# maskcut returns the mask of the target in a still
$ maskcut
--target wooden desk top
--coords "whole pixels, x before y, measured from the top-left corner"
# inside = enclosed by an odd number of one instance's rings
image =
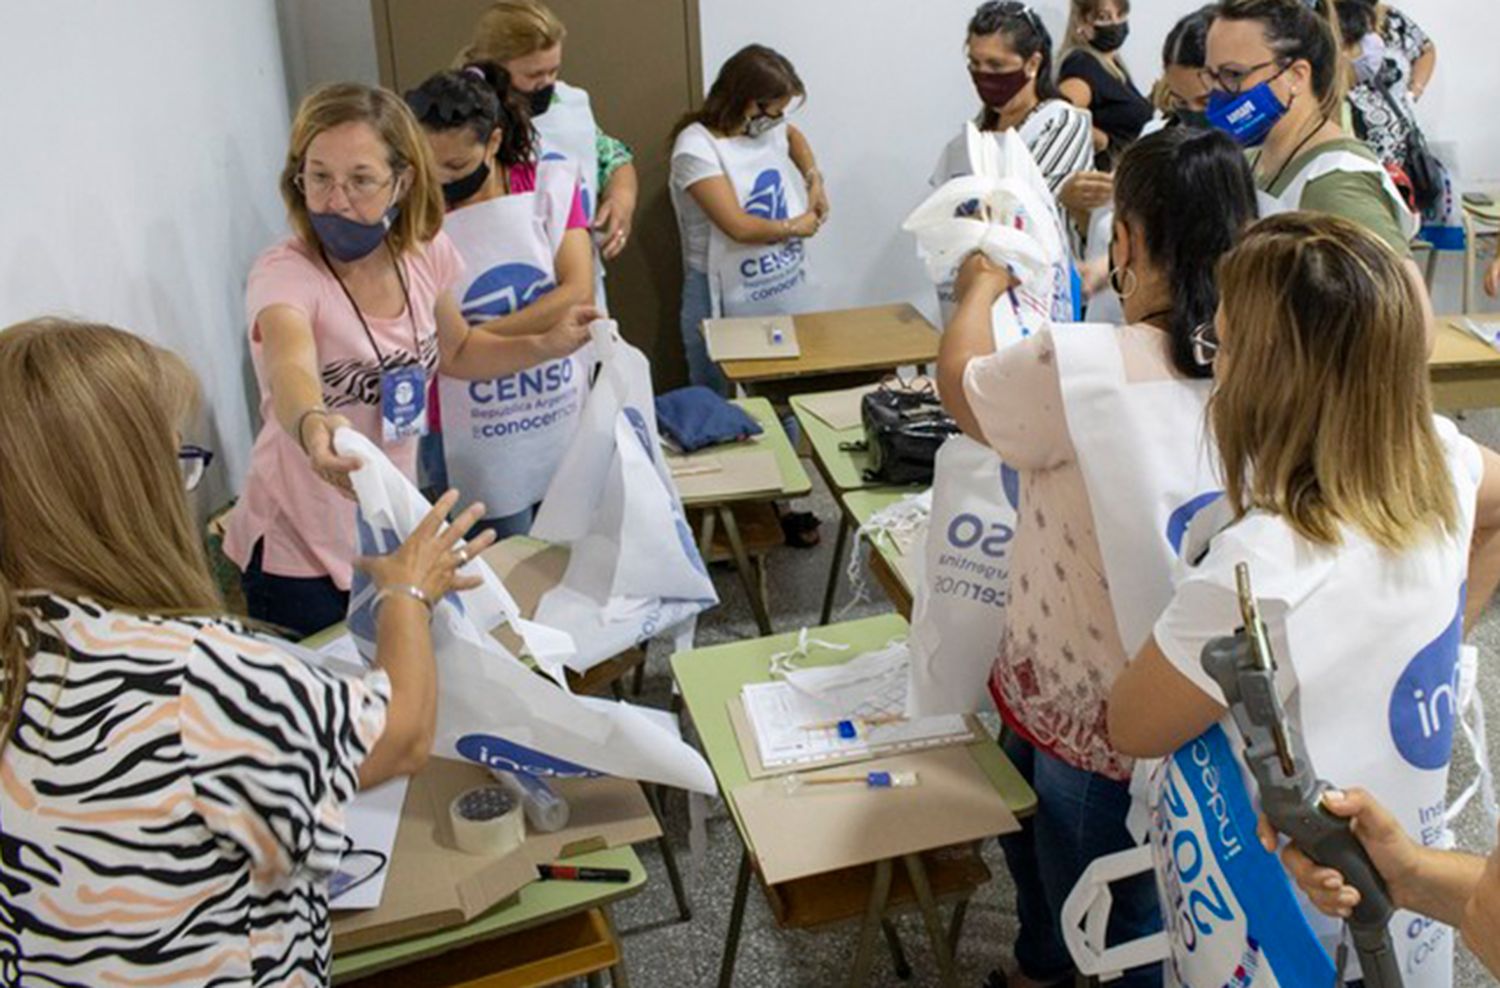
[[[1454,326],[1454,320],[1467,317],[1451,315],[1439,315],[1437,319],[1438,328],[1434,349],[1428,365],[1435,376],[1440,376],[1443,372],[1458,368],[1481,368],[1490,370],[1500,377],[1500,351],[1485,344],[1467,332]],[[1483,322],[1500,322],[1500,314],[1478,314],[1471,317]]]
[[[794,323],[801,355],[791,359],[724,361],[720,365],[730,382],[738,384],[844,372],[871,371],[932,362],[937,357],[940,334],[909,302],[853,309],[837,310],[794,316]]]

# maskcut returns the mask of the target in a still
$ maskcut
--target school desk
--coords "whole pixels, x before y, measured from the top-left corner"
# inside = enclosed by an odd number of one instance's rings
[[[883,931],[900,968],[905,965],[893,927],[886,918],[895,908],[917,906],[946,984],[955,984],[952,960],[969,895],[990,876],[976,852],[956,859],[917,853],[775,885],[762,885],[779,926],[809,928],[860,917],[860,934],[849,985],[867,984],[877,931]],[[755,857],[756,833],[749,832],[731,794],[751,779],[730,720],[728,703],[749,683],[769,681],[769,656],[795,646],[797,634],[783,635],[681,652],[672,657],[673,671],[744,848],[741,859],[718,981],[720,988],[731,986]],[[816,653],[810,663],[845,660],[861,652],[876,649],[907,632],[907,623],[895,614],[815,629],[813,638],[850,645],[848,653]],[[985,777],[1018,818],[1035,813],[1036,795],[995,742],[985,739],[968,746]],[[956,902],[948,931],[943,930],[937,906],[944,899]]]
[[[1500,351],[1487,345],[1453,324],[1461,316],[1438,316],[1435,346],[1429,362],[1434,406],[1440,411],[1451,412],[1472,409],[1500,407]],[[1500,323],[1500,313],[1474,314],[1476,321]]]
[[[744,387],[748,391],[778,392],[777,382],[814,377],[842,376],[866,379],[902,366],[929,364],[937,358],[940,336],[936,329],[909,303],[894,304],[802,314],[793,317],[800,353],[798,358],[724,361],[719,364],[730,384]]]

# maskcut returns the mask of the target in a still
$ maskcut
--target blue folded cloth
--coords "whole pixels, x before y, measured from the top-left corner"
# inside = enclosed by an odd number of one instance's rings
[[[760,434],[763,429],[750,415],[709,388],[701,386],[689,386],[659,396],[654,400],[659,428],[670,440],[687,453],[710,446],[728,442],[741,441]]]

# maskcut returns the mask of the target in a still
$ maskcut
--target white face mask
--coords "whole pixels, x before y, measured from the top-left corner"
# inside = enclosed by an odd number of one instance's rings
[[[750,118],[746,124],[746,136],[753,138],[758,138],[771,132],[776,128],[786,123],[786,115],[773,116],[764,112]]]

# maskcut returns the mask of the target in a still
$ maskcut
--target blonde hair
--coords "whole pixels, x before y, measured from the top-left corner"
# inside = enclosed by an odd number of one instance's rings
[[[567,35],[564,25],[546,5],[536,0],[500,0],[489,7],[479,18],[471,42],[460,54],[453,67],[458,68],[468,64],[490,61],[503,65],[515,59],[552,48],[562,43]]]
[[[285,163],[280,178],[280,188],[294,232],[314,252],[320,245],[311,225],[306,199],[296,183],[311,142],[323,132],[348,123],[365,123],[375,130],[387,147],[389,165],[396,176],[409,169],[412,175],[411,185],[402,201],[400,213],[390,228],[387,240],[398,255],[430,240],[440,231],[443,215],[441,187],[435,177],[430,148],[408,105],[397,95],[387,90],[354,83],[338,83],[320,87],[303,98],[294,119]]]
[[[179,357],[112,326],[39,318],[0,330],[0,394],[6,395],[6,411],[0,418],[0,611],[0,748],[7,742],[16,721],[39,633],[16,591],[37,589],[69,598],[89,597],[106,607],[142,613],[218,613],[222,605],[186,495],[177,458],[178,432],[198,393],[193,373]]]
[[[1438,531],[1456,531],[1459,511],[1445,456],[1434,426],[1429,387],[1424,307],[1398,256],[1380,240],[1347,220],[1324,214],[1294,213],[1269,218],[1254,226],[1220,266],[1222,341],[1214,369],[1218,383],[1209,406],[1212,425],[1223,462],[1228,500],[1239,515],[1256,508],[1282,516],[1298,534],[1320,545],[1338,545],[1342,525],[1354,526],[1382,548],[1405,550]]]
[[[1059,54],[1059,63],[1074,50],[1084,51],[1096,59],[1106,70],[1122,81],[1129,79],[1129,73],[1117,52],[1114,60],[1099,57],[1099,53],[1080,38],[1080,30],[1087,24],[1091,24],[1101,11],[1105,0],[1070,0],[1068,17]],[[1131,0],[1116,0],[1116,7],[1121,16],[1129,17]]]

